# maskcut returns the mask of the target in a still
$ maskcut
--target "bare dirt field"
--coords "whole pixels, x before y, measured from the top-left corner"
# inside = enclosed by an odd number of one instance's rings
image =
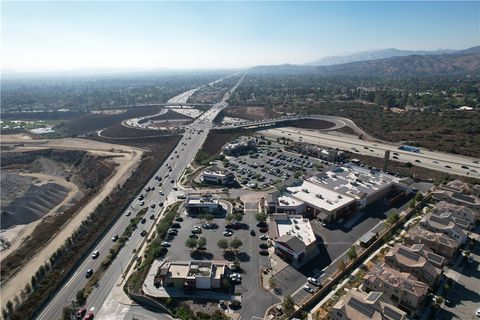
[[[130,170],[136,168],[145,150],[141,148],[82,139],[75,139],[69,138],[65,139],[45,140],[47,139],[32,140],[24,139],[20,136],[1,136],[2,146],[7,145],[13,146],[13,150],[7,152],[17,152],[37,150],[57,149],[66,150],[82,150],[86,151],[90,154],[101,157],[108,157],[109,161],[115,161],[115,167],[114,172],[90,201],[76,212],[51,238],[45,245],[32,256],[16,271],[14,276],[8,279],[2,279],[2,297],[2,301],[7,301],[12,298],[25,287],[37,270],[50,256],[72,233],[103,199],[107,197],[115,186],[123,184],[130,175]],[[50,210],[58,209],[63,206],[73,191],[75,194],[75,187],[68,185],[71,189],[67,196],[60,202]],[[41,180],[46,180],[50,179],[55,180],[54,175],[49,175],[43,176],[34,174],[33,178]],[[24,230],[22,235],[22,239],[28,236],[28,232]],[[5,259],[8,255],[2,252],[1,259]],[[62,184],[66,184],[65,177],[63,180]],[[54,183],[60,183],[60,178]],[[23,143],[18,143],[20,139]],[[30,227],[27,229],[34,229]]]
[[[277,117],[281,115],[272,109],[274,108],[265,107],[245,106],[233,106],[225,109],[225,115],[229,117],[239,118],[249,120],[260,120]]]

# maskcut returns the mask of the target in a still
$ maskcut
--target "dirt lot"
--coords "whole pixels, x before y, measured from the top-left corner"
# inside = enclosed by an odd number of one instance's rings
[[[111,191],[117,184],[123,184],[130,175],[130,170],[136,168],[145,150],[141,148],[107,143],[82,139],[31,140],[26,140],[18,146],[19,136],[11,137],[6,137],[2,136],[2,145],[14,144],[18,145],[14,149],[16,152],[21,151],[51,149],[64,149],[85,150],[98,156],[102,156],[111,157],[117,164],[115,172],[96,195],[68,221],[42,249],[37,251],[35,255],[30,257],[27,263],[7,282],[2,284],[2,301],[7,301],[24,288],[38,268],[38,266],[42,265],[59,246],[66,240],[85,218]],[[2,254],[2,260],[6,256]]]
[[[239,118],[249,120],[260,120],[277,117],[281,115],[273,110],[273,108],[266,107],[238,106],[233,107],[228,107],[225,111],[225,115],[229,117]]]

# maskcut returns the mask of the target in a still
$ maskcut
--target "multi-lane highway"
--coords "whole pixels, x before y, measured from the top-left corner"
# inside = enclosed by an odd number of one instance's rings
[[[145,186],[144,190],[149,186],[155,186],[155,191],[142,192],[145,196],[145,205],[141,205],[137,195],[132,195],[132,201],[130,207],[122,215],[113,226],[99,242],[95,249],[100,252],[100,256],[95,259],[89,256],[84,260],[67,282],[56,294],[37,318],[47,320],[60,319],[64,305],[75,299],[77,292],[84,287],[88,280],[86,274],[88,269],[96,270],[100,268],[100,264],[113,244],[112,237],[116,235],[121,235],[134,215],[144,207],[149,208],[145,216],[145,223],[140,223],[126,244],[121,250],[116,258],[100,280],[98,285],[92,292],[88,298],[86,306],[95,313],[100,308],[134,256],[134,251],[139,251],[145,239],[140,233],[144,230],[149,231],[160,218],[162,213],[160,203],[164,204],[164,208],[169,204],[175,201],[176,193],[172,192],[177,180],[188,165],[193,159],[205,140],[212,125],[212,121],[221,109],[227,106],[226,102],[230,95],[238,86],[243,79],[243,76],[236,85],[224,95],[223,99],[199,117],[191,124],[174,150],[163,165],[154,174],[162,178],[160,187],[159,181],[152,177]],[[171,101],[185,100],[185,93],[171,99]],[[155,220],[148,218],[154,213]],[[150,208],[151,204],[155,204],[155,209]],[[190,90],[190,95],[195,91]],[[129,210],[131,215],[127,216]]]
[[[399,145],[385,142],[370,142],[365,140],[361,140],[354,136],[346,135],[338,135],[323,133],[313,130],[290,128],[282,128],[270,129],[258,132],[266,136],[274,138],[283,137],[289,138],[295,141],[301,141],[326,147],[334,148],[359,154],[380,157],[384,157],[385,151],[390,149],[390,160],[392,160],[406,163],[409,162],[414,165],[458,175],[476,177],[480,177],[480,166],[479,159],[470,158],[468,157],[423,149],[418,153],[401,150],[398,149]]]

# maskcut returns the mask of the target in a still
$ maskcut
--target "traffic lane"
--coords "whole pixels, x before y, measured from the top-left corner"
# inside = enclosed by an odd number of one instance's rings
[[[45,317],[45,319],[50,319],[59,318],[62,309],[64,304],[73,299],[74,295],[79,290],[85,286],[86,280],[80,276],[78,272],[74,273],[75,277],[70,280],[69,284],[69,290],[64,290],[62,295],[56,294],[53,302],[50,302],[41,314],[41,317]],[[97,304],[101,304],[106,298],[106,294],[100,298],[95,300]],[[204,132],[204,134],[199,136],[206,137],[207,132]],[[88,258],[84,260],[84,263],[88,263]],[[150,183],[155,179],[152,177],[149,182]],[[56,308],[52,308],[52,305],[56,305]],[[118,255],[116,259],[121,259]],[[45,316],[46,313],[50,313],[49,315]],[[119,256],[122,252],[122,249],[119,253]],[[131,239],[132,243],[136,242]],[[134,202],[138,194],[133,201]],[[139,239],[139,244],[141,241]],[[121,275],[118,275],[117,277],[117,278]],[[105,240],[105,238],[102,240],[101,241]],[[161,169],[163,166],[159,168]],[[147,183],[145,187],[148,185]],[[65,289],[65,287],[61,288]]]
[[[473,162],[474,158],[460,157],[438,152],[424,151],[420,153],[416,153],[399,150],[398,146],[392,145],[369,143],[362,142],[362,140],[353,140],[347,137],[338,137],[331,135],[322,134],[318,133],[314,134],[309,134],[304,132],[300,133],[290,129],[289,137],[297,140],[333,148],[338,148],[347,151],[367,155],[379,157],[384,157],[385,150],[389,150],[398,154],[398,159],[393,158],[394,154],[391,155],[389,160],[401,162],[410,162],[415,165],[424,167],[435,170],[446,171],[460,175],[480,175],[480,165]],[[265,131],[266,135],[270,134],[276,137],[285,136],[285,134],[281,134],[279,129],[270,129]],[[471,169],[475,168],[476,173],[468,169],[461,168],[462,165],[465,165]],[[352,150],[353,145],[357,151]],[[289,130],[289,129],[282,128],[282,130]],[[447,165],[452,168],[445,167]],[[432,162],[437,161],[437,163]]]
[[[474,167],[480,168],[480,164],[472,162],[478,160],[471,157],[457,155],[436,151],[432,151],[421,148],[421,153],[413,153],[409,151],[398,149],[398,145],[379,142],[371,142],[359,139],[355,136],[341,135],[343,136],[336,136],[331,134],[327,134],[312,130],[301,130],[290,128],[281,128],[285,131],[298,136],[303,135],[318,138],[322,138],[342,142],[348,142],[362,147],[373,148],[383,151],[390,150],[402,155],[406,155],[408,156],[413,154],[423,158],[434,160],[441,158],[448,162],[459,164],[466,164],[470,163]],[[277,131],[280,129],[272,129]]]

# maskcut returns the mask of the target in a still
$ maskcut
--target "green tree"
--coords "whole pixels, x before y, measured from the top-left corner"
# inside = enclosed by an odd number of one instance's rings
[[[186,240],[186,245],[189,249],[193,250],[192,249],[196,248],[198,243],[197,239],[194,238],[190,238]]]
[[[393,224],[399,220],[399,214],[396,212],[392,212],[394,213],[390,213],[387,218],[387,223],[391,225],[392,224]]]
[[[218,240],[217,244],[220,249],[225,250],[229,247],[229,244],[227,240],[225,239],[221,239],[219,240]]]
[[[230,213],[226,215],[225,219],[227,223],[231,223],[232,222],[234,218],[232,214]]]
[[[204,237],[200,237],[197,242],[197,246],[200,247],[205,247],[207,243],[207,239]]]
[[[301,177],[303,173],[301,170],[299,170],[294,173],[294,177],[297,179]]]
[[[78,289],[76,296],[76,300],[78,304],[83,305],[86,301],[85,293],[83,289],[79,290]]]
[[[283,309],[287,317],[290,317],[295,311],[295,305],[294,301],[290,295],[287,295],[284,299],[282,303]]]
[[[256,213],[255,217],[258,222],[265,222],[267,218],[267,214],[259,212],[257,213]]]
[[[234,250],[238,250],[243,244],[243,242],[239,239],[235,237],[236,238],[233,238],[230,242],[229,247]]]
[[[417,192],[416,196],[415,197],[415,201],[418,202],[422,201],[424,197],[424,196],[421,192]]]
[[[208,213],[204,215],[204,219],[209,222],[213,220],[214,219],[214,215],[210,213]]]
[[[352,260],[356,258],[357,257],[357,253],[355,248],[353,245],[349,250],[348,252],[348,256],[350,260]]]
[[[243,217],[243,213],[239,212],[237,212],[233,214],[233,216],[234,220],[238,222],[242,221]]]

